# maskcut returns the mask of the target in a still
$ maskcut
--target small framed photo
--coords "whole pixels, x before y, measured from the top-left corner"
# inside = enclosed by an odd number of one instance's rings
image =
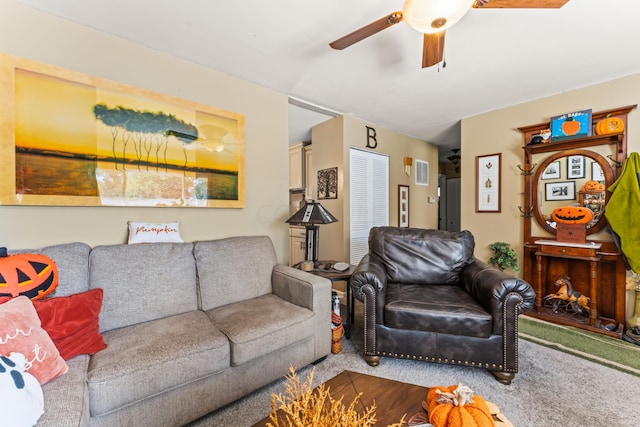
[[[561,176],[560,165],[560,161],[558,160],[551,163],[550,163],[542,174],[541,177],[542,180],[553,179],[559,179]]]
[[[604,173],[601,167],[598,163],[594,161],[594,162],[591,163],[591,179],[600,182],[604,182],[605,178]]]
[[[551,129],[551,141],[555,142],[575,138],[590,136],[592,135],[592,109],[588,109],[552,117],[550,121]]]
[[[549,201],[564,200],[575,200],[576,193],[575,189],[576,185],[575,181],[564,181],[560,182],[546,183],[545,186],[545,200]]]
[[[317,171],[317,200],[332,199],[338,199],[338,167],[334,167],[332,168],[325,169]]]
[[[476,157],[476,212],[492,212],[497,213],[501,212],[501,153],[486,155]]]
[[[586,175],[585,170],[585,157],[581,155],[574,155],[570,156],[567,156],[567,179],[585,178]]]
[[[409,186],[402,185],[398,185],[398,227],[409,227]]]

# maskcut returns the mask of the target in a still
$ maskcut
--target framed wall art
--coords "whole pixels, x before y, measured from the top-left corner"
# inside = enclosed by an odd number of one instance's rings
[[[317,174],[318,179],[317,188],[318,200],[329,199],[337,199],[338,195],[338,167],[335,167],[326,169],[319,170]]]
[[[80,73],[0,53],[0,96],[3,100],[0,106],[0,159],[4,176],[0,183],[0,203],[11,205],[196,207],[244,208],[244,118],[241,114]]]
[[[576,138],[591,136],[592,132],[592,110],[590,109],[569,113],[558,116],[551,117],[550,121],[551,129],[551,141],[553,142]]]
[[[481,156],[476,156],[476,212],[501,212],[501,153]]]
[[[604,173],[601,167],[598,163],[594,161],[594,162],[591,163],[591,179],[600,182],[604,182],[605,178]]]
[[[585,157],[581,155],[572,155],[567,157],[567,179],[585,178],[586,174],[585,167]]]
[[[398,227],[409,227],[409,186],[402,185],[398,185]]]
[[[554,161],[550,163],[542,174],[540,178],[544,180],[551,179],[559,179],[561,176],[561,167],[559,159],[558,161]]]
[[[576,196],[575,191],[576,185],[575,181],[565,181],[561,182],[545,183],[545,200],[549,201],[564,200],[575,200]]]

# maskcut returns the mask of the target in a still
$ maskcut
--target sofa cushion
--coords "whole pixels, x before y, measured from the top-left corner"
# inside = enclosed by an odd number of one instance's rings
[[[92,416],[100,416],[124,406],[227,369],[229,365],[229,347],[227,338],[217,329],[206,315],[199,310],[181,314],[106,332],[104,336],[107,345],[106,349],[92,356],[89,366],[88,379]]]
[[[486,338],[491,335],[492,327],[492,317],[472,297],[459,287],[455,286],[444,287],[436,285],[417,285],[392,283],[388,285],[384,313],[385,325],[397,329],[415,330],[446,334],[461,335],[482,338]]]
[[[88,289],[89,277],[88,262],[89,254],[91,249],[89,245],[77,242],[72,243],[48,246],[37,250],[30,250],[24,249],[20,250],[10,251],[12,253],[39,253],[45,255],[54,260],[57,267],[59,276],[57,289],[50,295],[55,296],[65,296],[89,290]]]
[[[196,277],[195,262],[193,255],[193,245],[189,243],[148,243],[132,245],[125,244],[94,247],[89,256],[90,289],[100,288],[104,289],[103,306],[100,316],[100,327],[102,332],[135,324],[191,311],[197,309]]]
[[[194,248],[194,255],[196,259],[201,303],[201,308],[206,311],[210,309],[272,293],[272,284],[271,279],[273,268],[277,263],[275,250],[269,236],[244,236],[217,240],[196,242]]]
[[[89,426],[89,396],[87,386],[87,372],[89,361],[89,355],[80,355],[67,361],[69,369],[67,373],[42,386],[45,403],[45,411],[36,426],[73,427]]]
[[[469,231],[455,232],[440,230],[388,227],[375,227],[370,230],[369,243],[369,253],[378,257],[383,261],[389,282],[407,283],[444,284],[459,284],[459,275],[463,268],[473,261],[474,237]]]
[[[232,304],[208,311],[207,313],[214,323],[229,339],[231,348],[231,366],[237,366],[251,360],[285,347],[314,335],[313,312],[288,302],[272,294]]]

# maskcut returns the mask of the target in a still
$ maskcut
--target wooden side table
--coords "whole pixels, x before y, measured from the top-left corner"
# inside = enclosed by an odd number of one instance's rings
[[[338,281],[346,281],[346,314],[343,322],[343,326],[345,330],[345,337],[350,340],[350,325],[353,321],[353,307],[354,303],[352,293],[351,294],[350,281],[351,277],[357,266],[351,265],[346,271],[338,271],[332,268],[328,269],[323,269],[326,264],[333,265],[338,261],[320,261],[317,268],[309,273],[325,278],[331,281],[332,283]]]

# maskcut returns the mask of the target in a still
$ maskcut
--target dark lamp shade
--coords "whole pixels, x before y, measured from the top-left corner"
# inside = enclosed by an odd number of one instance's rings
[[[309,202],[286,221],[284,222],[294,225],[328,224],[339,221],[318,202],[311,201]]]

